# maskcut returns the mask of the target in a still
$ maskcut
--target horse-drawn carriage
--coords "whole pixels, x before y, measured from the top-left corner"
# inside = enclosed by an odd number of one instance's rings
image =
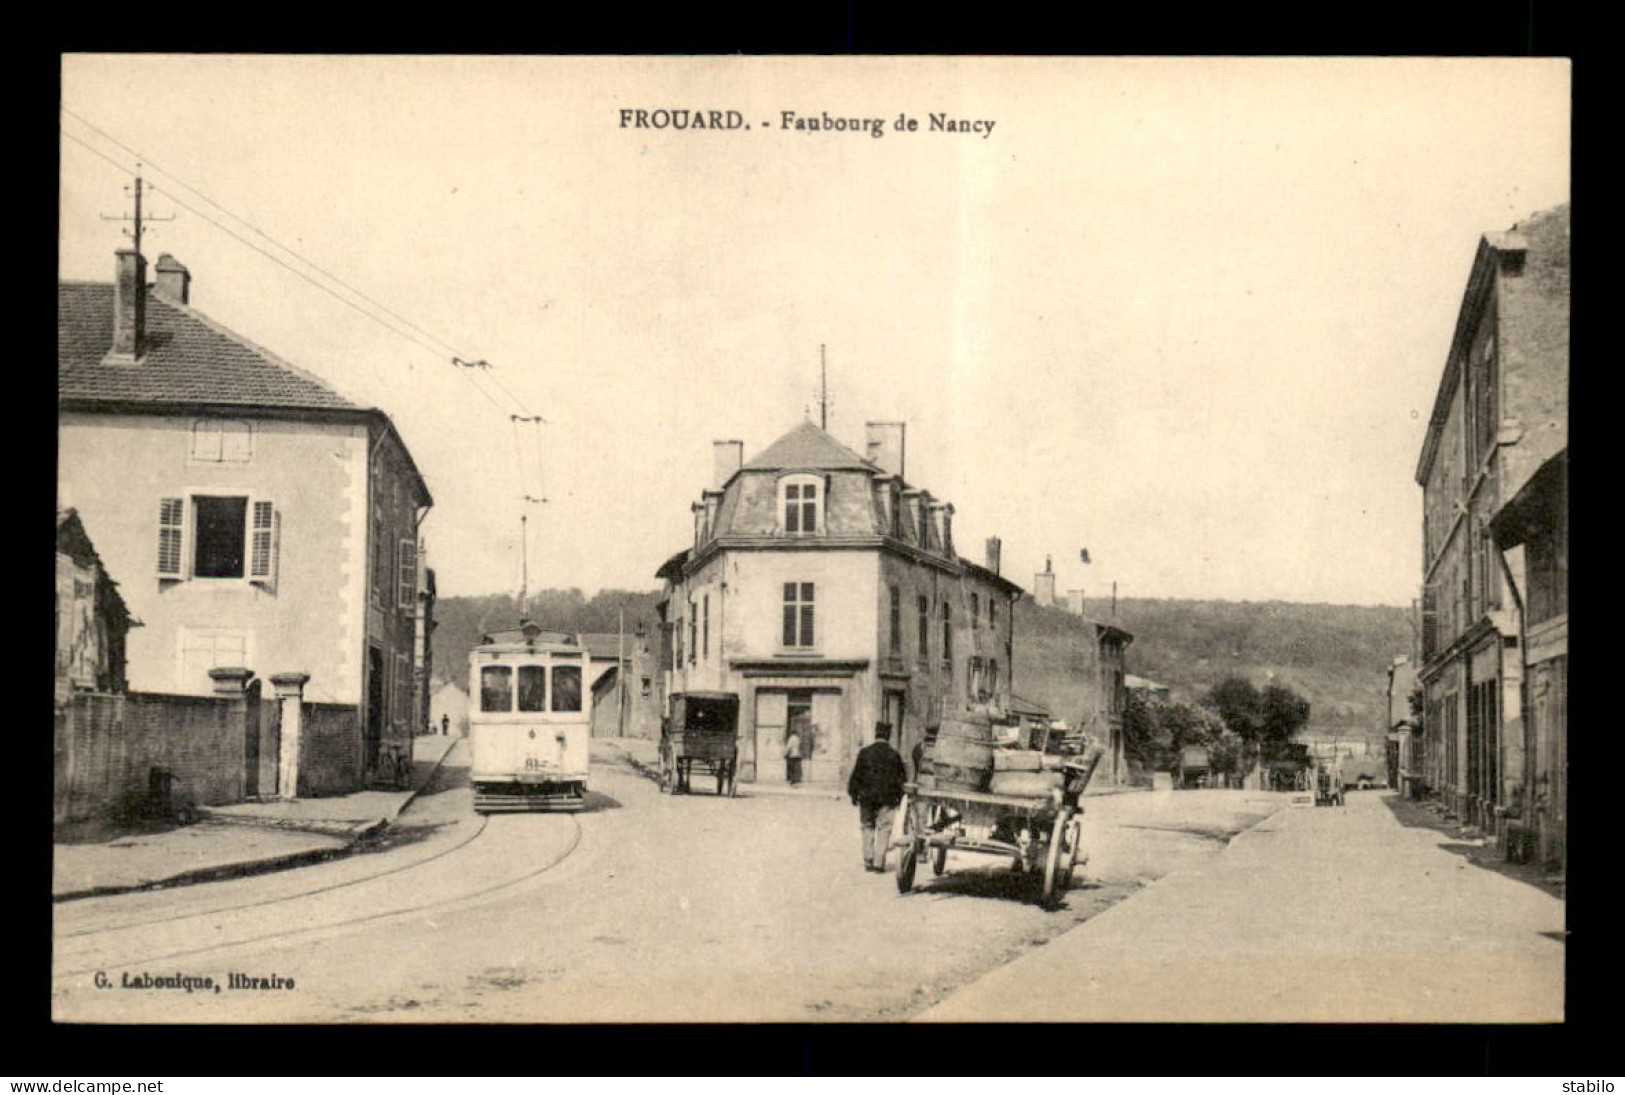
[[[673,695],[671,716],[663,721],[660,748],[660,789],[669,794],[688,793],[695,768],[716,778],[716,794],[734,796],[737,788],[737,726],[739,699],[735,693],[711,692],[690,692]]]

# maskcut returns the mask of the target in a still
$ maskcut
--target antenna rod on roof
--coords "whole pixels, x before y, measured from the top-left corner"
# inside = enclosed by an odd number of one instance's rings
[[[821,343],[820,348],[821,374],[820,403],[820,429],[827,429],[827,414],[828,406],[826,349],[825,345]]]

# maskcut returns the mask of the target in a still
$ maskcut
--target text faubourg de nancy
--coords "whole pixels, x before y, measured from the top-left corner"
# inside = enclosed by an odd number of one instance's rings
[[[888,133],[939,133],[990,138],[996,124],[996,120],[959,117],[945,112],[928,112],[922,116],[900,113],[894,118],[854,116],[827,112],[807,113],[790,110],[778,110],[775,117],[753,123],[738,109],[621,108],[618,113],[620,129],[699,131],[749,131],[753,129],[776,132],[859,134],[879,139]]]

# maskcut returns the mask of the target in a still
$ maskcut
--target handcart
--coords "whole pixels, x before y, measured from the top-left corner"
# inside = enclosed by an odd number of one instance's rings
[[[900,808],[903,819],[896,879],[900,893],[912,891],[919,860],[929,857],[934,875],[944,874],[949,851],[969,852],[1008,858],[1017,873],[1035,873],[1042,869],[1041,902],[1046,908],[1055,908],[1072,881],[1077,866],[1088,861],[1081,848],[1081,821],[1084,810],[1078,802],[1100,760],[1102,750],[1096,748],[1084,758],[1069,759],[1059,764],[1060,785],[1047,794],[1028,796],[907,784]]]
[[[735,693],[711,692],[692,692],[674,695],[671,717],[663,722],[660,749],[660,788],[663,793],[677,794],[691,792],[690,780],[695,768],[716,778],[717,795],[735,796],[737,788],[737,719],[739,699]]]

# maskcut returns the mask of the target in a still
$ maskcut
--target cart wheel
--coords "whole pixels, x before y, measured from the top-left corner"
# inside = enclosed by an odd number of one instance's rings
[[[1059,905],[1059,891],[1065,887],[1062,875],[1061,862],[1067,827],[1070,821],[1070,811],[1062,810],[1058,816],[1049,838],[1044,871],[1041,898],[1042,904],[1047,908],[1053,908]]]
[[[1065,831],[1067,846],[1063,851],[1064,865],[1061,874],[1061,885],[1063,889],[1071,887],[1074,882],[1076,868],[1080,860],[1081,832],[1081,823],[1075,818],[1068,823]]]
[[[896,873],[897,887],[900,893],[909,893],[913,886],[919,854],[918,842],[910,840],[901,851]]]
[[[945,844],[939,844],[934,846],[932,853],[932,868],[934,875],[941,876],[945,872],[948,849]]]

